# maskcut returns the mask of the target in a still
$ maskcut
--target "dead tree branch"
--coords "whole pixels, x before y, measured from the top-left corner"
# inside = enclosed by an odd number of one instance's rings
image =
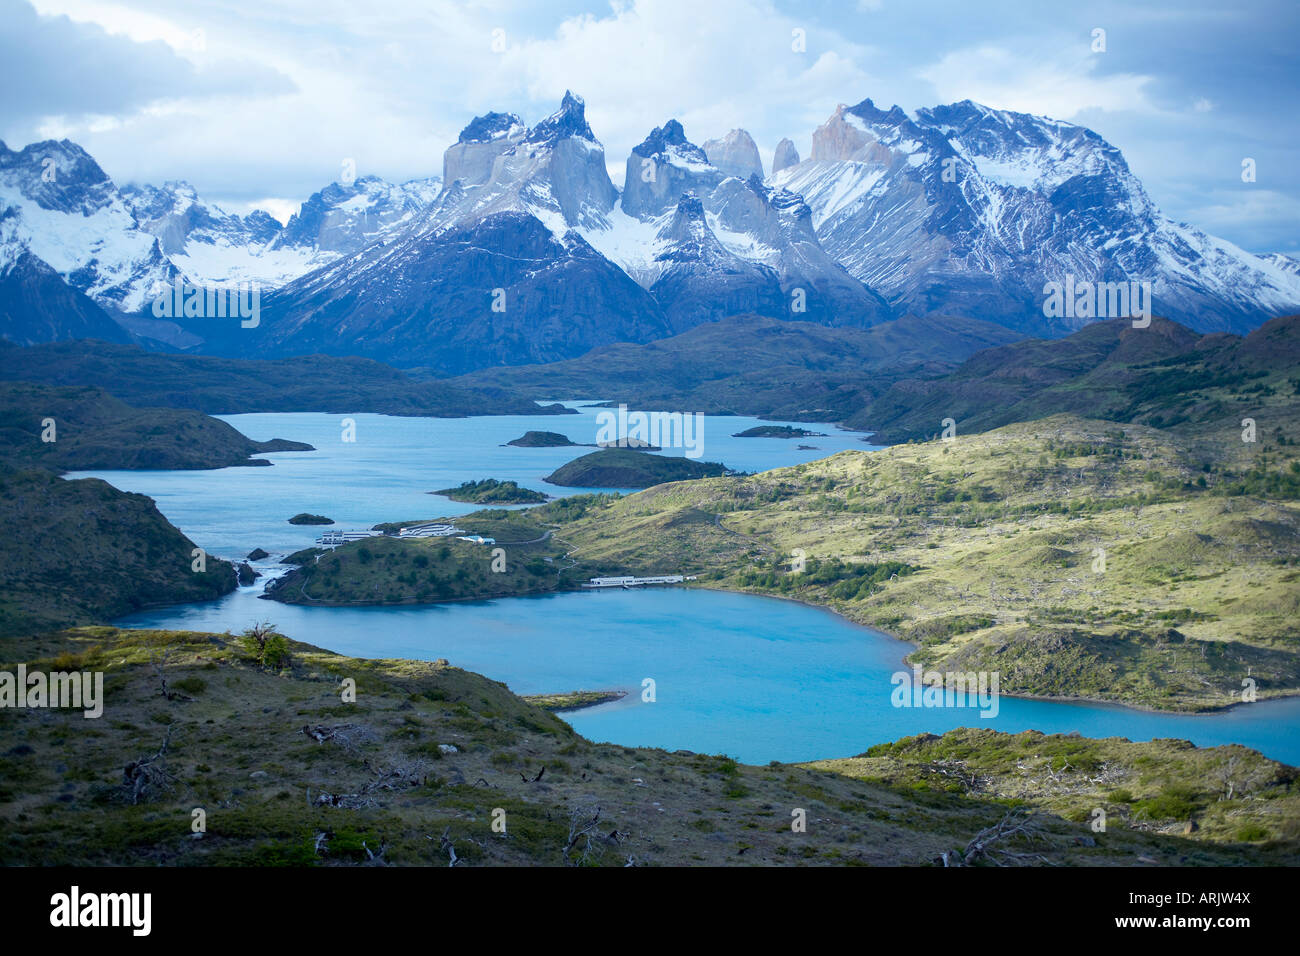
[[[127,790],[131,803],[135,805],[150,798],[157,793],[170,790],[176,778],[165,769],[165,758],[172,734],[174,725],[169,725],[160,749],[154,754],[129,763],[125,767],[123,773],[123,787]]]
[[[945,851],[940,857],[944,867],[970,866],[985,861],[1000,866],[1030,862],[1039,862],[1050,865],[1051,861],[1037,853],[1018,852],[1008,849],[1006,844],[1017,841],[1030,844],[1037,840],[1044,839],[1040,821],[1032,811],[1013,810],[1009,812],[997,823],[978,832],[969,842],[964,850]]]
[[[580,806],[573,809],[570,814],[570,824],[567,841],[562,854],[566,863],[570,861],[570,856],[577,844],[585,839],[581,854],[576,861],[576,865],[584,865],[593,851],[592,836],[599,823],[601,810],[599,806],[585,807]]]

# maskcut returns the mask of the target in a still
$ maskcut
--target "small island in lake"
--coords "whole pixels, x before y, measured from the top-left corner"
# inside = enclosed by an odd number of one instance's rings
[[[625,436],[613,441],[596,442],[598,446],[604,448],[618,448],[642,451],[663,451],[662,447],[654,445],[635,437]]]
[[[306,513],[300,513],[288,519],[288,523],[295,525],[331,525],[335,523],[332,519],[324,516]]]
[[[455,488],[444,489],[429,493],[443,495],[457,502],[484,504],[524,504],[541,503],[549,500],[549,496],[544,493],[521,487],[514,481],[501,481],[491,478],[478,481],[468,481]]]
[[[825,433],[819,433],[800,428],[789,426],[765,425],[754,427],[733,435],[732,437],[758,437],[787,439],[813,437],[827,437]]]
[[[569,447],[578,445],[563,434],[547,431],[530,430],[520,437],[506,443],[506,445],[521,447]]]
[[[663,457],[623,448],[607,448],[581,457],[564,465],[544,479],[548,483],[568,487],[621,488],[644,488],[667,482],[731,474],[727,466],[714,462],[701,462],[681,457]]]

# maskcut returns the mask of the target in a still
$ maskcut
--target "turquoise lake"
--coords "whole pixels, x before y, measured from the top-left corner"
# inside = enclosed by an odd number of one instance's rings
[[[321,532],[319,527],[288,525],[287,518],[304,511],[334,518],[338,530],[364,530],[378,523],[464,514],[481,508],[428,493],[485,478],[509,480],[556,497],[615,489],[562,488],[544,483],[543,478],[567,462],[599,449],[592,447],[524,448],[505,445],[529,430],[557,431],[575,442],[595,445],[599,434],[596,409],[583,407],[573,415],[499,416],[452,419],[394,417],[366,414],[347,416],[355,422],[354,442],[344,441],[343,416],[311,413],[217,416],[255,440],[282,438],[310,443],[317,451],[258,455],[275,463],[272,467],[241,467],[203,471],[95,471],[70,473],[68,477],[99,476],[120,489],[150,495],[170,521],[211,554],[238,559],[259,547],[271,553],[288,553],[310,545]],[[845,449],[872,449],[861,434],[826,425],[804,424],[806,430],[827,433],[825,437],[800,439],[734,438],[733,434],[767,422],[752,418],[707,416],[703,426],[702,461],[718,461],[739,471],[758,471],[815,460]],[[684,455],[684,450],[667,448],[662,455]]]
[[[291,636],[347,655],[447,660],[506,683],[519,694],[613,688],[629,691],[623,701],[564,715],[578,731],[595,740],[724,754],[755,763],[847,756],[903,736],[967,726],[1149,739],[1175,736],[1204,746],[1239,742],[1290,764],[1300,764],[1300,698],[1252,703],[1207,716],[1157,714],[1104,705],[999,698],[997,717],[987,720],[975,707],[894,707],[892,680],[910,646],[821,610],[789,601],[689,588],[599,591],[444,605],[390,608],[305,608],[261,600],[261,582],[213,602],[159,609],[123,618],[122,626],[238,631],[264,619]],[[289,526],[285,519],[301,510],[329,515],[345,530],[381,522],[461,514],[475,509],[426,492],[483,477],[510,479],[554,495],[583,492],[544,485],[540,477],[591,449],[500,447],[530,428],[558,431],[581,443],[595,441],[595,409],[580,415],[458,419],[410,419],[356,414],[357,441],[341,442],[340,415],[272,414],[222,416],[253,439],[279,437],[311,442],[317,452],[267,455],[275,467],[179,472],[93,472],[119,488],[153,496],[164,514],[199,545],[222,557],[239,558],[257,546],[273,553],[259,568],[275,574],[275,556],[311,543],[320,529]],[[707,418],[703,458],[751,472],[815,459],[847,448],[870,449],[860,434],[809,424],[829,437],[797,440],[731,438],[731,434],[760,423],[752,418]],[[644,680],[654,680],[655,701],[641,699]]]

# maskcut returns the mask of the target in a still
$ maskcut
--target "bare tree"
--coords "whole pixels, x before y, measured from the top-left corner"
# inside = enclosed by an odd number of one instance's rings
[[[170,741],[174,725],[169,725],[160,749],[152,755],[129,763],[125,766],[123,773],[123,787],[127,790],[131,803],[135,805],[159,792],[169,790],[176,779],[165,768],[165,757]]]
[[[567,841],[562,854],[566,864],[579,843],[583,844],[581,852],[574,865],[582,865],[586,863],[593,851],[592,836],[597,830],[601,811],[599,806],[580,806],[573,809],[570,814],[570,823]]]
[[[168,701],[178,700],[193,701],[194,698],[168,689],[165,668],[169,661],[171,653],[170,649],[162,653],[161,659],[151,651],[150,658],[151,665],[159,682],[161,694]]]
[[[455,852],[454,843],[449,837],[450,826],[448,825],[441,836],[440,841],[440,848],[448,853],[450,861],[448,867],[455,867],[460,861]]]

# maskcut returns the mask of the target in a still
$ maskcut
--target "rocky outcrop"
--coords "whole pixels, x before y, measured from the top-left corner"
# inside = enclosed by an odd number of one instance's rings
[[[800,160],[799,154],[792,141],[784,137],[777,145],[774,156],[772,168],[772,176],[784,169],[798,164]]]
[[[757,175],[761,180],[764,176],[761,159],[756,144],[748,132],[742,129],[734,129],[721,138],[707,141],[704,145],[704,151],[710,163],[727,175],[747,179],[752,175]]]
[[[606,169],[604,151],[585,118],[585,104],[581,97],[567,91],[558,110],[528,130],[514,114],[489,114],[478,118],[461,133],[462,141],[449,150],[445,158],[445,178],[448,186],[431,213],[433,223],[462,225],[505,211],[558,213],[567,227],[601,225],[619,197]]]
[[[887,164],[890,160],[890,152],[887,147],[883,146],[860,117],[843,104],[839,104],[832,116],[813,133],[811,158],[815,161],[854,161]]]
[[[838,326],[867,326],[892,317],[886,301],[851,276],[820,247],[813,225],[811,210],[801,197],[788,190],[767,186],[755,176],[744,182],[730,177],[717,188],[707,203],[719,226],[729,232],[750,236],[768,252],[763,263],[776,272],[781,295],[780,311],[768,314]]]
[[[651,131],[644,141],[633,149],[627,161],[624,189],[621,200],[622,210],[632,216],[643,219],[654,217],[672,208],[684,194],[705,195],[721,181],[724,174],[709,162],[704,150],[687,140],[682,125],[674,119]]]
[[[497,158],[523,140],[528,131],[518,116],[512,113],[489,112],[483,116],[477,117],[461,131],[458,141],[446,150],[444,156],[444,182],[449,185],[458,181],[465,186],[479,185],[488,182]]]
[[[168,181],[161,186],[126,184],[119,191],[135,216],[140,228],[156,237],[163,252],[168,255],[184,254],[191,238],[211,244],[221,241],[231,245],[262,246],[274,239],[282,229],[281,224],[264,211],[256,210],[246,216],[235,215],[203,202],[194,186],[184,181]]]

